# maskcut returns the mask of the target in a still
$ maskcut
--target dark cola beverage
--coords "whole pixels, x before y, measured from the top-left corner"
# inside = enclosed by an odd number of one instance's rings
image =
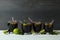
[[[53,31],[53,24],[45,23],[44,26],[45,32],[52,33]]]
[[[32,26],[30,23],[24,23],[20,25],[22,26],[21,27],[24,35],[25,32],[26,33],[31,34]]]
[[[42,23],[40,22],[31,23],[33,24],[33,29],[35,33],[39,33],[41,31],[42,27]]]
[[[11,31],[12,33],[15,28],[18,28],[18,23],[16,22],[8,22],[7,26],[8,24],[8,28],[9,34]]]
[[[53,31],[53,24],[50,24],[49,22],[49,33],[51,34]]]
[[[43,26],[45,30],[45,32],[49,32],[49,23],[45,22],[47,23],[43,24]]]

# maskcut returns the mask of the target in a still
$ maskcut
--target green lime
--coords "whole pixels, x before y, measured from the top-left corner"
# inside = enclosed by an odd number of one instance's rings
[[[23,26],[27,26],[29,24],[24,23]]]
[[[4,30],[3,34],[4,32],[4,34],[8,33],[8,30]]]
[[[22,34],[22,32],[19,28],[15,28],[13,31],[14,34]]]
[[[45,34],[45,30],[43,28],[40,32],[41,34]]]
[[[54,32],[49,33],[53,35],[58,35],[60,33],[54,31]]]

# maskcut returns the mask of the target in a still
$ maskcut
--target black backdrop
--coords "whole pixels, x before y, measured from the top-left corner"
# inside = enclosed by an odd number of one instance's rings
[[[35,20],[38,19],[42,19],[46,21],[50,20],[50,22],[53,18],[55,21],[54,29],[60,29],[60,0],[0,0],[0,29],[2,30],[3,29],[7,29],[7,21],[9,21],[10,20],[12,16],[16,18],[14,19],[21,20],[22,20],[28,17],[30,17]]]

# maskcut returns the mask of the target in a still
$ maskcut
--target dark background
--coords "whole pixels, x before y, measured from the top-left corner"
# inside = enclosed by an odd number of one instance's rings
[[[15,17],[16,20],[22,20],[28,18],[26,17],[30,17],[35,20],[38,19],[43,19],[45,21],[51,21],[53,18],[55,20],[54,29],[60,29],[60,0],[0,0],[0,29],[2,30],[3,29],[7,29],[7,22],[12,18],[10,17]]]

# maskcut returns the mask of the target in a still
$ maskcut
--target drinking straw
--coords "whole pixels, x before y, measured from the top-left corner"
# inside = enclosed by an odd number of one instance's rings
[[[33,20],[29,17],[28,16],[28,20],[33,23]]]
[[[54,23],[54,20],[53,20],[49,23],[52,24]]]
[[[12,17],[12,21],[14,22],[14,17]]]

